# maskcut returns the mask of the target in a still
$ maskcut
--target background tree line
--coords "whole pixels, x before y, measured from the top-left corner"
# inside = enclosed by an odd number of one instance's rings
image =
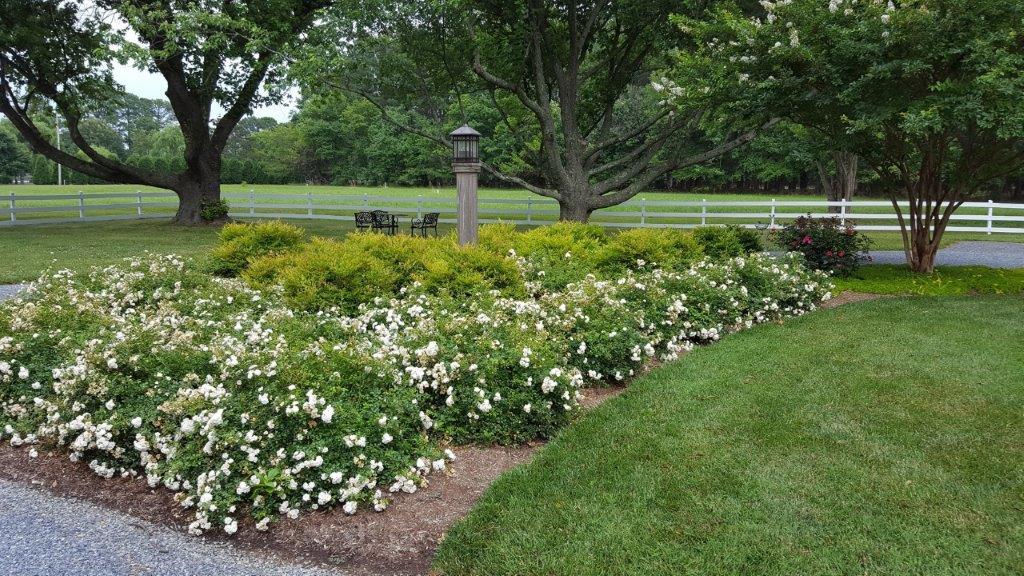
[[[335,91],[303,97],[291,122],[278,122],[272,118],[247,116],[240,122],[224,150],[223,184],[294,184],[443,186],[451,182],[448,151],[383,119],[381,111],[365,99]],[[705,164],[672,173],[656,181],[652,187],[659,190],[787,194],[825,194],[837,167],[831,151],[824,149],[799,125],[784,123],[760,134],[751,144]],[[184,142],[167,101],[127,95],[121,105],[83,119],[80,130],[105,154],[147,169],[167,172],[184,170]],[[462,96],[462,105],[471,123],[489,135],[483,142],[483,155],[507,172],[526,179],[538,179],[537,170],[522,160],[530,144],[519,142],[504,127],[498,111],[485,95]],[[57,183],[57,164],[33,152],[6,120],[0,118],[0,177],[5,182]],[[991,198],[1024,200],[1024,174],[1017,174],[991,186]],[[857,174],[857,195],[876,196],[883,194],[872,171],[862,168]],[[62,177],[67,184],[99,184],[100,180],[65,167]],[[415,111],[393,110],[389,112],[405,121],[425,125],[434,121]],[[51,142],[56,142],[53,117],[40,113],[37,120]],[[60,143],[63,150],[76,155],[83,155],[65,135]],[[444,122],[454,127],[462,112],[450,109]],[[486,174],[482,175],[488,186],[508,186],[505,182]]]

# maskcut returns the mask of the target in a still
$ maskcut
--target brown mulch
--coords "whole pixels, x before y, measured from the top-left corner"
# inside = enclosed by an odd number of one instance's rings
[[[347,574],[371,576],[427,574],[436,548],[450,527],[465,515],[493,481],[504,472],[529,460],[543,443],[534,443],[518,447],[468,446],[453,449],[457,458],[446,473],[430,475],[428,486],[412,494],[400,494],[384,514],[364,511],[350,517],[337,508],[321,512],[308,512],[296,520],[281,519],[265,532],[255,531],[251,521],[243,521],[235,536],[207,535],[204,539],[226,542],[250,552],[267,553],[292,561],[342,569]],[[58,495],[76,498],[183,532],[191,520],[190,512],[176,504],[170,491],[162,488],[150,489],[144,480],[124,478],[104,479],[94,475],[84,464],[71,462],[63,452],[40,450],[38,458],[30,459],[28,449],[17,449],[0,445],[0,478],[39,487]],[[591,409],[625,391],[624,387],[587,389],[583,403],[585,409]]]
[[[365,576],[427,575],[436,548],[452,525],[467,514],[476,501],[496,478],[506,471],[530,460],[543,443],[534,443],[519,447],[473,446],[454,448],[457,458],[446,473],[429,476],[429,485],[413,494],[400,494],[385,513],[361,512],[353,516],[346,515],[339,509],[305,514],[296,520],[281,519],[265,532],[255,531],[251,521],[241,523],[238,533],[231,537],[213,534],[201,538],[225,542],[247,551],[273,555],[289,560],[345,570],[346,574]],[[125,478],[103,479],[95,475],[83,464],[70,462],[64,453],[40,450],[38,458],[30,459],[28,450],[0,444],[0,478],[38,487],[58,495],[76,498],[183,532],[192,518],[190,512],[176,504],[170,491],[161,488],[151,489],[143,480]],[[625,391],[625,386],[586,389],[582,404],[585,410],[590,410]],[[876,299],[880,295],[846,292],[821,305],[828,309],[851,303]],[[658,364],[653,361],[640,372],[646,372]]]
[[[401,494],[384,513],[362,512],[350,517],[337,508],[327,511],[306,513],[297,520],[281,519],[265,532],[255,531],[251,521],[243,522],[236,536],[207,535],[203,539],[225,542],[246,551],[273,555],[295,562],[337,568],[348,574],[373,576],[427,574],[436,548],[451,525],[464,516],[492,482],[503,472],[529,460],[541,444],[516,447],[465,447],[456,449],[457,461],[451,465],[449,473],[431,475],[429,486],[412,494]],[[191,519],[189,512],[175,503],[171,491],[164,489],[150,489],[143,480],[122,478],[104,479],[93,474],[84,464],[70,462],[62,452],[40,452],[37,458],[31,459],[27,450],[2,446],[0,450],[0,478],[39,487],[57,495],[76,498],[183,532]]]

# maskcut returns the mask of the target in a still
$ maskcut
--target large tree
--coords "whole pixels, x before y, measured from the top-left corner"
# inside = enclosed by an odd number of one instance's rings
[[[914,271],[931,272],[946,227],[963,202],[1022,168],[1024,158],[1024,0],[785,0],[763,2],[765,13],[752,20],[724,10],[708,23],[685,22],[703,38],[699,72],[718,81],[714,84],[750,103],[806,125],[823,126],[841,148],[856,154],[875,170],[889,193],[902,230],[907,261]],[[688,60],[685,71],[695,70]]]
[[[438,113],[448,110],[452,92],[488,95],[506,121],[501,126],[524,143],[519,148],[536,154],[529,159],[543,176],[539,181],[518,177],[487,163],[485,168],[506,180],[559,202],[561,219],[585,221],[593,211],[625,202],[668,173],[724,155],[756,136],[750,123],[717,128],[726,137],[698,148],[689,136],[702,133],[703,123],[715,117],[712,105],[678,111],[650,89],[657,70],[665,66],[672,51],[691,49],[687,36],[670,22],[671,13],[702,13],[709,2],[682,0],[417,0],[387,4],[359,15],[361,20],[353,24],[350,11],[333,20],[335,30],[364,32],[358,42],[337,42],[338,32],[328,34],[339,57],[328,69],[347,69],[345,84],[334,82],[335,87],[355,92],[374,102],[384,112],[401,97],[418,102],[418,108],[451,128],[454,120]],[[306,74],[323,84],[324,56],[330,52],[317,48]],[[445,144],[442,133],[415,128],[417,132]],[[533,116],[531,122],[511,121],[525,115]],[[635,106],[639,91],[647,106]]]
[[[173,190],[180,199],[175,221],[190,224],[200,222],[200,205],[219,200],[223,151],[234,128],[253,108],[280,98],[282,89],[279,83],[285,61],[280,54],[300,39],[329,0],[284,0],[262,1],[201,0],[0,0],[0,109],[35,151],[82,174],[110,182],[148,185]],[[86,136],[82,123],[89,113],[125,96],[111,77],[111,65],[117,60],[129,61],[163,77],[168,87],[166,93],[185,144],[183,170],[171,173],[142,168],[102,153]],[[71,140],[83,154],[77,155],[55,148],[35,123],[31,108],[41,105],[55,106],[63,117]],[[214,118],[215,105],[226,110],[219,118]]]

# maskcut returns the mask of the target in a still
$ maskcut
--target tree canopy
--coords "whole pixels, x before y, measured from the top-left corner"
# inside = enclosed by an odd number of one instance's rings
[[[1024,3],[1019,0],[922,0],[891,1],[819,0],[764,1],[765,14],[749,19],[732,10],[721,9],[709,20],[680,19],[681,26],[694,32],[701,38],[701,51],[682,57],[676,76],[681,89],[675,97],[682,107],[692,106],[694,80],[706,77],[704,88],[733,95],[735,105],[768,110],[834,138],[836,148],[853,151],[870,164],[890,194],[902,224],[908,261],[915,270],[930,271],[943,234],[956,209],[986,184],[1020,170],[1024,160]],[[908,203],[905,213],[898,199]]]
[[[227,2],[211,0],[96,0],[89,2],[70,0],[0,0],[0,12],[5,15],[0,26],[0,110],[35,151],[80,173],[110,182],[146,184],[176,191],[181,202],[176,220],[187,223],[198,222],[200,204],[219,200],[223,150],[236,126],[255,106],[279,100],[284,86],[281,82],[287,63],[280,53],[298,40],[329,0],[279,0],[272,2]],[[86,116],[110,101],[127,98],[111,76],[112,63],[122,60],[161,75],[167,83],[167,97],[184,143],[182,167],[172,172],[141,167],[100,151],[82,127]],[[68,134],[81,155],[59,149],[42,134],[32,114],[33,107],[53,105],[64,118]],[[226,110],[220,118],[212,118],[215,103]],[[129,116],[117,120],[131,124]]]
[[[672,0],[592,0],[565,2],[546,0],[445,0],[392,3],[365,12],[333,11],[298,71],[312,87],[332,87],[365,97],[396,125],[444,144],[444,132],[397,121],[390,113],[396,107],[411,109],[447,130],[469,119],[474,97],[485,97],[501,122],[483,127],[485,138],[513,140],[516,158],[501,158],[504,166],[534,165],[537,178],[523,177],[490,162],[484,167],[500,178],[559,201],[563,219],[585,220],[592,211],[626,201],[656,180],[679,169],[717,158],[754,139],[756,126],[738,117],[718,124],[714,133],[721,137],[709,142],[705,123],[717,115],[709,105],[681,111],[669,106],[650,89],[652,76],[670,63],[670,53],[692,48],[687,36],[668,20],[672,13],[702,14],[707,3]],[[340,78],[322,74],[325,69],[338,71]],[[454,107],[455,117],[445,114]]]

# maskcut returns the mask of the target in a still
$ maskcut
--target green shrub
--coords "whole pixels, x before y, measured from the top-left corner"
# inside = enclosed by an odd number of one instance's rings
[[[619,274],[627,270],[635,270],[647,266],[678,270],[683,269],[703,258],[703,251],[691,234],[675,229],[644,228],[627,230],[615,235],[599,253],[597,259],[599,268],[607,274]]]
[[[218,245],[212,250],[209,261],[212,272],[219,275],[232,277],[237,276],[255,259],[264,256],[289,252],[297,248],[305,238],[305,231],[298,227],[278,221],[269,221],[254,223],[228,223],[220,231]]]
[[[221,221],[227,218],[230,210],[230,205],[224,200],[220,199],[218,200],[201,202],[200,207],[200,216],[204,222],[214,222]]]
[[[761,234],[757,230],[735,225],[730,225],[726,227],[733,232],[743,249],[744,253],[748,254],[762,252],[765,248]]]
[[[290,305],[304,309],[324,309],[335,307],[350,313],[378,298],[385,301],[409,290],[439,295],[462,296],[480,291],[495,290],[510,296],[524,293],[522,276],[514,261],[478,246],[459,247],[451,237],[434,239],[399,235],[391,236],[369,233],[350,234],[344,241],[315,239],[300,250],[285,255],[272,254],[253,261],[242,277],[258,288],[280,283]]]
[[[517,239],[520,234],[514,224],[500,223],[498,224],[489,224],[483,225],[479,228],[478,241],[479,246],[495,254],[503,256],[507,256],[510,250],[515,249]]]
[[[705,254],[714,259],[721,259],[737,257],[745,254],[743,245],[733,230],[727,227],[717,227],[709,226],[696,228],[693,232],[694,239],[702,248]]]
[[[858,269],[861,263],[870,259],[868,251],[872,242],[868,237],[856,231],[852,222],[843,223],[837,218],[814,218],[808,215],[797,218],[778,232],[779,243],[788,250],[802,253],[808,266],[814,269],[825,271],[841,276],[848,276]]]
[[[580,281],[595,270],[600,253],[609,239],[603,229],[597,225],[565,222],[559,222],[551,225],[538,227],[518,235],[515,244],[515,249],[518,254],[529,259],[534,268],[535,274],[532,279],[537,281],[546,289],[559,289],[571,283]]]

